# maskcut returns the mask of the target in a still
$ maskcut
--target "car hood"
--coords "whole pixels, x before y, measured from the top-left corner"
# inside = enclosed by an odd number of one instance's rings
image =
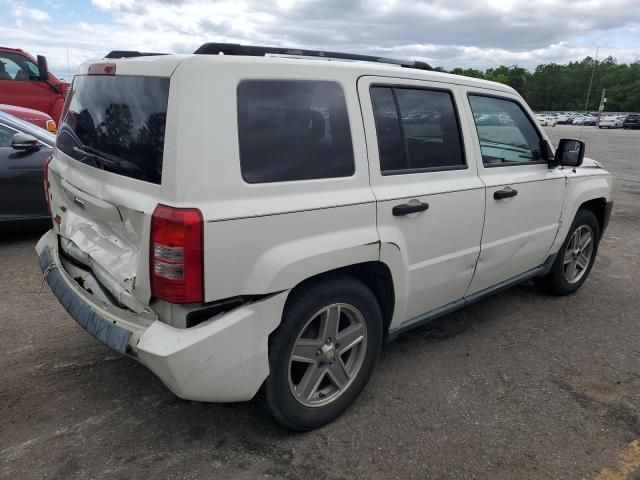
[[[603,168],[603,166],[597,161],[593,159],[586,157],[584,157],[581,167],[588,168]]]

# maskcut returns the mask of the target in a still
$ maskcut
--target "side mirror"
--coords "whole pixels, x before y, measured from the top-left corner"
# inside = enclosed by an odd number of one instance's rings
[[[43,55],[38,55],[37,58],[37,62],[39,70],[39,80],[42,81],[48,81],[49,77],[48,67],[46,57],[42,56]]]
[[[22,133],[16,133],[12,138],[11,147],[15,150],[29,152],[38,151],[41,147],[39,141],[34,137],[30,135]]]
[[[556,150],[554,160],[555,163],[563,166],[574,167],[580,166],[583,162],[585,150],[585,143],[579,140],[561,139]]]

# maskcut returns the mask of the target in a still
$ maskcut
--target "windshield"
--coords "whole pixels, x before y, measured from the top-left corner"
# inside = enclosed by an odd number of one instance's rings
[[[166,116],[169,88],[169,78],[133,76],[113,76],[91,75],[75,77],[70,91],[67,108],[58,131],[56,147],[69,156],[88,165],[132,178],[158,184],[161,182]]]

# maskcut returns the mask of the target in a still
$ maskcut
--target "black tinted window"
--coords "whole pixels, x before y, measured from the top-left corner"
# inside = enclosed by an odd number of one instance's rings
[[[0,125],[0,148],[7,148],[11,147],[12,139],[13,135],[15,135],[15,131],[3,125]]]
[[[67,105],[67,109],[57,134],[56,146],[67,155],[86,164],[122,175],[158,184],[161,180],[167,105],[170,79],[138,76],[75,76]]]
[[[243,81],[238,88],[238,125],[241,169],[243,177],[248,183],[261,183],[351,176],[354,172],[354,158],[345,98],[341,87],[337,83],[309,81]]]
[[[403,169],[407,167],[401,126],[392,89],[377,87],[371,89],[378,142],[381,169],[383,172]]]
[[[388,174],[399,173],[408,170],[422,171],[465,167],[465,163],[458,121],[451,94],[443,91],[405,88],[375,87],[371,89],[378,140],[381,167],[381,171]]]
[[[518,103],[505,99],[475,95],[470,95],[469,99],[477,130],[484,164],[488,166],[501,165],[519,164],[544,160],[544,156],[541,152],[541,139],[532,122],[522,109]]]

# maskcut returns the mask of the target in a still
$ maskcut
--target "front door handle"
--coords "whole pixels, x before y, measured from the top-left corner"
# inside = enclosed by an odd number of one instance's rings
[[[518,191],[509,187],[505,187],[505,188],[494,192],[494,199],[498,200],[503,199],[514,197],[518,194]]]
[[[393,207],[392,212],[394,216],[401,216],[424,211],[428,209],[430,205],[427,203],[419,202],[417,203],[411,203],[398,205]]]

